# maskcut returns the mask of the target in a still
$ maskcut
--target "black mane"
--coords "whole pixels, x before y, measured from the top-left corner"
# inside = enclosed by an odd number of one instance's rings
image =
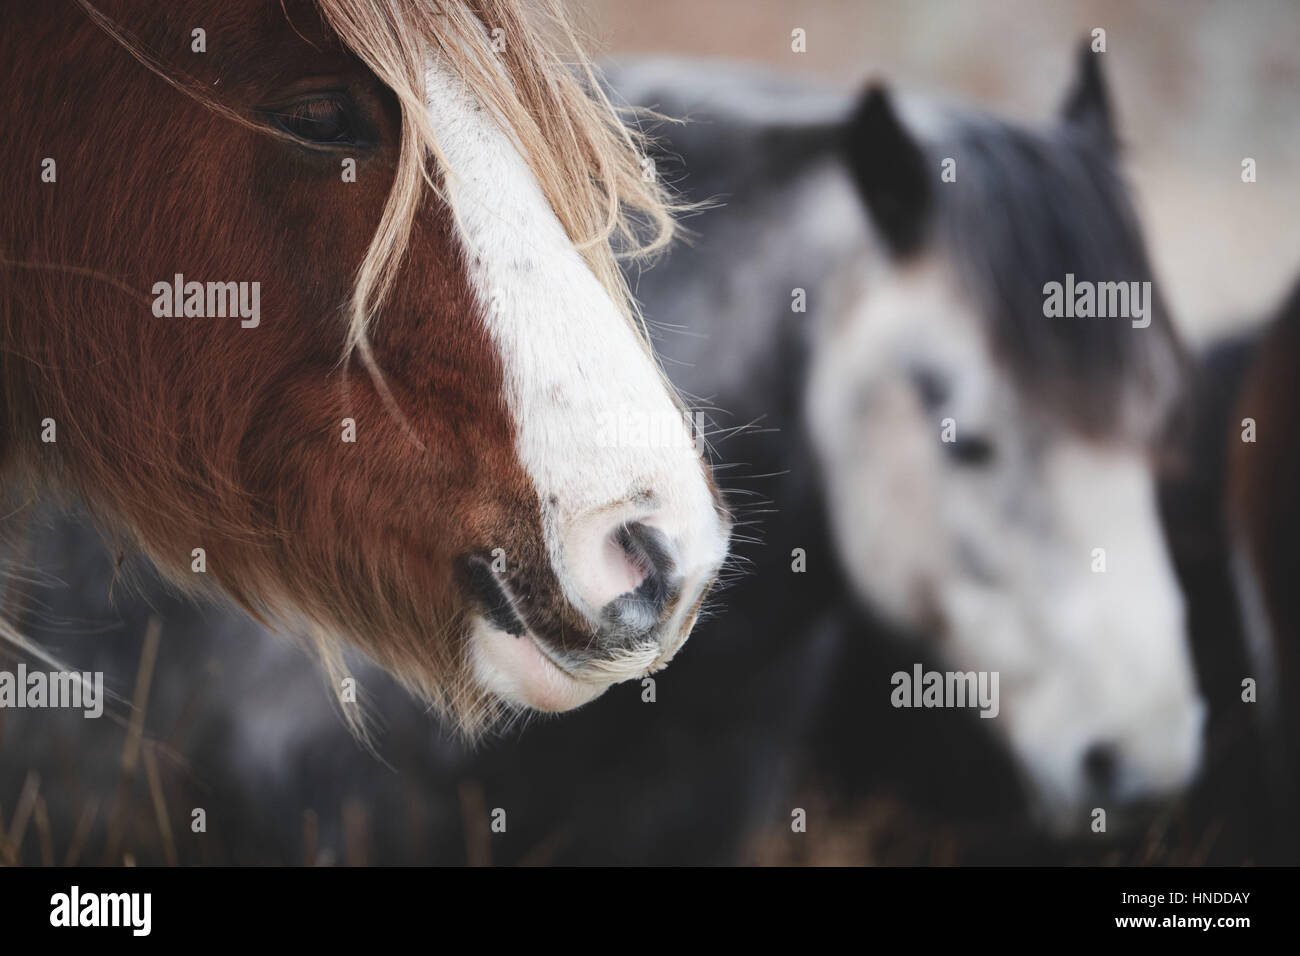
[[[957,159],[957,181],[937,186],[932,240],[952,253],[966,288],[978,299],[997,353],[1021,386],[1090,434],[1105,436],[1136,433],[1146,437],[1162,424],[1177,393],[1185,365],[1184,353],[1152,271],[1138,223],[1111,145],[1066,122],[1043,132],[1015,126],[981,114],[961,113],[944,134],[922,143],[935,171],[945,156]],[[1049,318],[1044,315],[1044,284],[1064,281],[1067,273],[1091,282],[1153,282],[1150,327],[1136,328],[1125,318]]]

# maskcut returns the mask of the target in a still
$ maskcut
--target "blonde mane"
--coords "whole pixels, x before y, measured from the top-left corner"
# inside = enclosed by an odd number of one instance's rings
[[[428,0],[316,0],[338,37],[398,96],[402,112],[402,145],[397,174],[381,223],[359,273],[349,346],[363,343],[366,327],[395,279],[422,193],[421,180],[437,191],[426,165],[427,157],[443,161],[426,113],[424,73],[433,55],[456,71],[519,147],[561,223],[600,281],[629,314],[633,312],[614,250],[640,255],[662,248],[673,237],[673,220],[659,184],[642,177],[641,145],[603,93],[590,62],[556,0],[481,0],[438,4]],[[577,75],[565,65],[567,59],[577,64]]]

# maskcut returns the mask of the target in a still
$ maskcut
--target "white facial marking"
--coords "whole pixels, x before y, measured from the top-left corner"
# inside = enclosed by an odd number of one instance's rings
[[[537,490],[550,560],[567,599],[595,626],[601,608],[635,580],[622,565],[610,568],[607,562],[623,557],[609,549],[607,538],[620,524],[637,520],[656,527],[671,541],[684,599],[666,628],[661,664],[686,637],[689,608],[725,556],[727,537],[683,417],[646,349],[566,234],[529,167],[509,137],[448,68],[434,64],[426,77],[431,124],[447,166],[446,187],[472,284],[484,308],[488,330],[503,362],[507,403],[516,424],[518,457]],[[508,699],[543,707],[546,696],[521,676],[538,672],[522,665],[517,655],[475,651],[480,682]],[[656,436],[673,426],[681,441],[636,442],[609,438],[639,433],[634,429],[608,426],[612,417],[616,425],[629,418],[646,421]],[[644,669],[642,655],[629,658],[628,674],[599,672],[601,687]]]
[[[1000,672],[1002,713],[993,723],[1008,737],[1045,811],[1061,820],[1092,799],[1126,800],[1175,791],[1188,783],[1198,767],[1204,711],[1188,648],[1182,596],[1167,551],[1157,509],[1153,474],[1141,448],[1103,446],[1085,440],[1060,421],[1048,421],[1034,398],[1020,393],[989,350],[978,319],[946,270],[929,259],[901,268],[877,261],[817,338],[808,394],[808,423],[824,464],[835,541],[860,597],[899,624],[936,637],[938,650],[957,669]],[[1093,746],[1110,748],[1115,766],[1103,797],[1085,769],[1085,755]],[[944,418],[953,419],[958,442],[975,440],[990,449],[987,459],[964,459],[940,439]],[[1105,548],[1106,572],[1093,571],[1093,549]],[[928,377],[934,386],[928,399],[918,381]]]

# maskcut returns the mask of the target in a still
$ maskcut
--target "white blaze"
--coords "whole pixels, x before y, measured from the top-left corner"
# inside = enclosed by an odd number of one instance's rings
[[[449,68],[435,64],[426,74],[429,119],[444,160],[446,188],[473,287],[483,306],[487,327],[503,364],[506,402],[516,425],[517,453],[538,494],[545,538],[552,565],[569,601],[593,622],[602,604],[619,591],[604,592],[602,581],[619,576],[621,565],[611,560],[605,531],[629,520],[656,525],[674,543],[686,594],[709,578],[726,553],[726,536],[684,418],[639,336],[578,252],[513,141]],[[675,422],[681,441],[626,441],[638,429],[607,426],[629,418],[653,425],[652,434],[662,435],[664,423]],[[489,682],[505,691],[503,680]]]

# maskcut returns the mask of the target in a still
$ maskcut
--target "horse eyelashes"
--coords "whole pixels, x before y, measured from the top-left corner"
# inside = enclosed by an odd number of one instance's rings
[[[357,132],[350,111],[344,103],[336,99],[316,99],[297,104],[271,114],[272,121],[283,130],[296,138],[313,144],[334,145],[350,145],[358,142]]]

